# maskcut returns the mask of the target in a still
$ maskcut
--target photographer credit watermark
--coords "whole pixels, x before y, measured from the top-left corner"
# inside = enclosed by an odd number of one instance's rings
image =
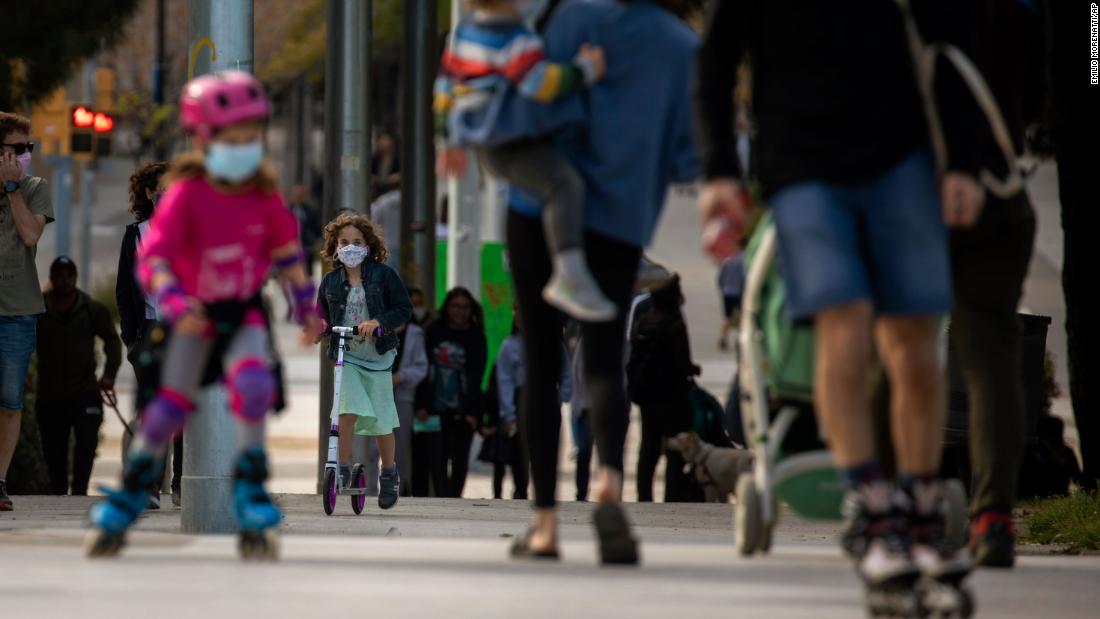
[[[1097,85],[1100,81],[1100,8],[1096,2],[1090,3],[1090,84]]]

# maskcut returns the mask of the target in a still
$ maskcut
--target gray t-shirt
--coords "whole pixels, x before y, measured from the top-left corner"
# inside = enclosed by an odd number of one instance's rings
[[[36,315],[45,312],[35,261],[36,247],[26,247],[18,235],[7,195],[0,195],[0,315],[9,316]],[[47,223],[53,222],[53,209],[46,180],[26,175],[21,180],[21,194],[31,213],[44,215]]]

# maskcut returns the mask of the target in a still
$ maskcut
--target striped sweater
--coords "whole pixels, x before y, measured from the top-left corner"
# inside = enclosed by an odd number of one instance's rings
[[[570,63],[551,62],[546,57],[541,38],[518,20],[487,15],[478,12],[463,20],[453,32],[441,60],[440,73],[435,82],[433,108],[435,112],[437,132],[451,138],[451,114],[486,110],[492,100],[508,89],[514,89],[522,97],[539,102],[550,102],[579,90],[596,79],[594,68],[578,59]]]

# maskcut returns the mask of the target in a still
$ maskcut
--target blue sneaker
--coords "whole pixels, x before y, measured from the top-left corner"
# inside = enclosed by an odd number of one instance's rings
[[[400,477],[396,465],[388,469],[383,469],[379,478],[379,483],[378,504],[381,509],[386,510],[392,508],[397,502],[399,497],[400,483]]]

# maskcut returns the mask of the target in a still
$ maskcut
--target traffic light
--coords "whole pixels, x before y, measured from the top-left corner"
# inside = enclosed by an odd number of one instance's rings
[[[72,132],[70,145],[72,154],[77,158],[83,160],[90,159],[92,155],[97,156],[108,156],[111,151],[110,144],[114,121],[113,117],[106,113],[97,111],[85,105],[72,106],[71,117]]]
[[[92,131],[95,115],[94,111],[83,105],[72,106],[70,117],[71,123],[71,129],[70,151],[75,158],[83,160],[90,160],[94,145]]]

